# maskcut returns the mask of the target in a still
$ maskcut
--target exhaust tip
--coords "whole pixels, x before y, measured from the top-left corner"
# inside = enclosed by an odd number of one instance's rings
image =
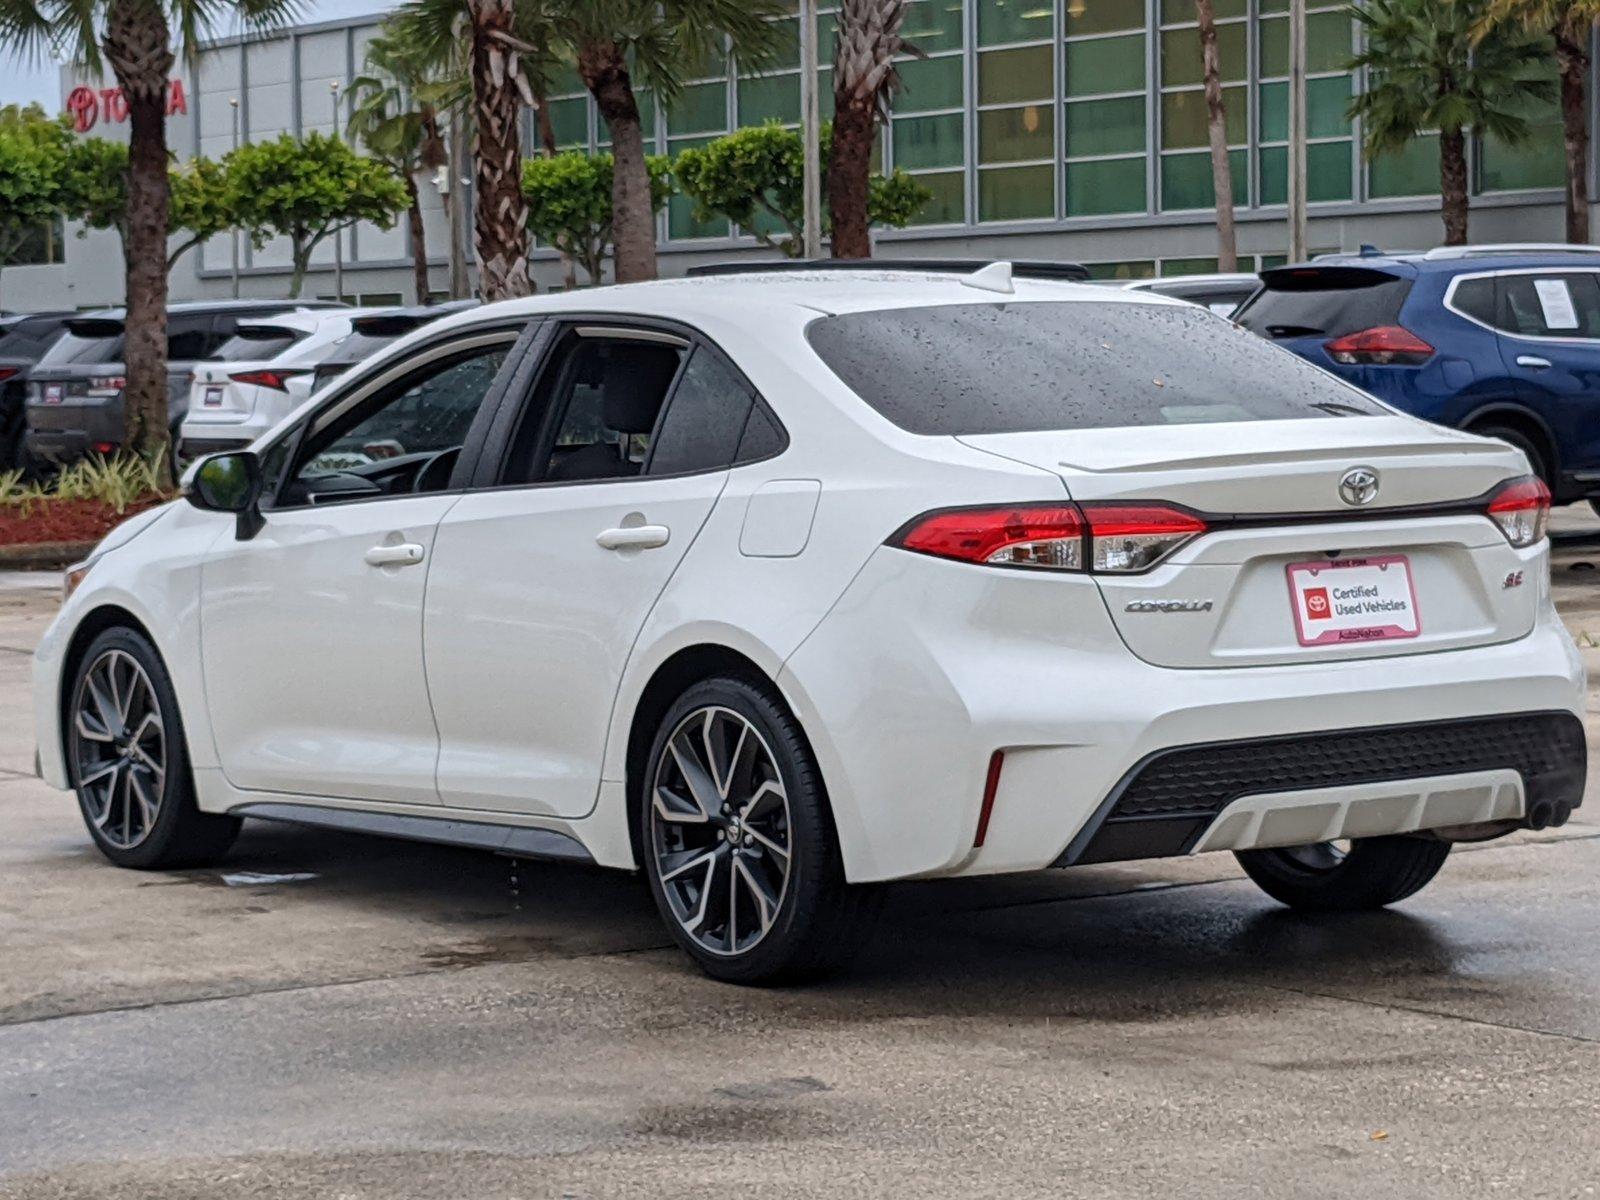
[[[1542,830],[1548,827],[1553,823],[1555,816],[1555,807],[1550,801],[1540,801],[1531,806],[1526,816],[1526,827],[1533,830]]]

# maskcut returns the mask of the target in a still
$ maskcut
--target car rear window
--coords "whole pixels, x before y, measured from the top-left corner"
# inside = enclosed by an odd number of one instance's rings
[[[25,358],[37,358],[43,354],[62,331],[63,327],[59,320],[24,320],[13,323],[0,332],[0,357]]]
[[[40,361],[40,367],[46,367],[87,363],[117,363],[123,360],[123,337],[121,332],[111,332],[109,325],[104,332],[77,332],[70,330],[55,343]]]
[[[1333,338],[1375,327],[1399,323],[1399,313],[1411,288],[1411,280],[1380,271],[1364,268],[1333,268],[1299,267],[1262,272],[1264,286],[1233,318],[1251,331],[1267,338],[1290,338],[1310,336]]]
[[[399,334],[371,334],[363,333],[358,330],[340,342],[328,359],[330,364],[346,367],[361,362],[396,340]]]
[[[917,434],[951,435],[1378,414],[1388,410],[1315,368],[1199,308],[1167,304],[1083,301],[976,304],[852,313],[817,319],[806,329],[810,343],[826,364],[871,407],[902,428]]]
[[[239,327],[232,337],[225,341],[211,357],[215,360],[227,362],[271,360],[289,349],[307,335],[301,331],[286,327],[272,326]]]

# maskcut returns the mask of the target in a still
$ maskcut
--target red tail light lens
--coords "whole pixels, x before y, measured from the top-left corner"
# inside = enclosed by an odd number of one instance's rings
[[[1053,505],[987,506],[939,511],[918,518],[891,539],[891,544],[922,553],[974,563],[1076,571],[1083,569],[1085,524],[1078,508],[1070,503]]]
[[[88,396],[97,398],[114,397],[120,395],[126,386],[126,378],[118,376],[106,376],[104,377],[93,377],[89,380],[86,392]]]
[[[1527,476],[1507,482],[1492,495],[1486,510],[1488,515],[1496,524],[1513,547],[1523,548],[1533,545],[1545,537],[1552,494],[1542,480],[1534,476]]]
[[[1342,336],[1326,343],[1325,350],[1335,362],[1346,365],[1421,365],[1434,355],[1434,347],[1403,327],[1397,326],[1380,326]]]
[[[230,374],[229,378],[237,382],[286,392],[289,378],[309,374],[310,370],[262,369],[264,370],[247,371]]]
[[[21,368],[9,367],[0,367],[0,382],[4,382],[16,376],[19,372]]]
[[[921,553],[985,565],[1037,568],[1063,571],[1129,574],[1147,570],[1207,529],[1203,520],[1186,510],[1160,503],[1090,503],[1085,504],[986,506],[938,511],[916,519],[891,538],[889,544]]]

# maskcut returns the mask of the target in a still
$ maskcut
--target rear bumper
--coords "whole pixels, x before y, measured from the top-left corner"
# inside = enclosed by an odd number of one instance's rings
[[[1515,820],[1540,828],[1564,824],[1582,800],[1588,754],[1582,722],[1568,711],[1435,721],[1228,741],[1171,748],[1150,754],[1124,776],[1058,859],[1057,866],[1187,854],[1200,849],[1239,849]],[[1237,803],[1265,796],[1273,803]]]
[[[113,405],[67,403],[56,405],[29,404],[27,411],[26,449],[34,457],[48,462],[67,463],[75,461],[97,447],[122,447],[125,433],[121,398]]]
[[[1142,662],[1120,640],[1099,592],[1086,580],[968,567],[887,549],[879,551],[782,671],[779,680],[813,742],[839,828],[847,875],[854,881],[1014,872],[1046,868],[1091,843],[1121,782],[1167,752],[1271,739],[1306,739],[1430,723],[1548,713],[1582,720],[1585,681],[1581,660],[1545,596],[1530,635],[1500,644],[1423,654],[1239,668],[1169,669]],[[1305,805],[1329,785],[1348,789],[1320,800],[1347,808],[1356,799],[1409,792],[1418,830],[1470,823],[1482,813],[1523,815],[1526,798],[1519,774],[1511,791],[1493,791],[1507,765],[1455,759],[1460,745],[1453,739],[1441,758],[1352,776],[1320,777],[1310,764],[1256,785],[1275,811]],[[1099,848],[1100,859],[1231,847],[1201,814],[1159,847]],[[990,758],[998,750],[1004,757],[983,846],[975,845]],[[1490,788],[1471,805],[1429,798],[1459,787]],[[1244,803],[1253,814],[1263,807],[1236,789],[1206,812]],[[1232,845],[1264,844],[1259,823]],[[1455,783],[1423,787],[1418,772]],[[1198,790],[1199,778],[1180,780],[1180,790]]]

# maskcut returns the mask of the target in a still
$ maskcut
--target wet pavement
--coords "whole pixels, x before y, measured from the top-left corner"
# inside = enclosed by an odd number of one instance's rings
[[[876,939],[848,979],[808,990],[766,993],[711,984],[668,947],[642,884],[626,876],[411,844],[252,824],[222,868],[171,874],[120,873],[92,852],[70,801],[33,780],[26,656],[55,604],[48,591],[0,589],[0,1197],[546,1197],[872,1194],[918,1196],[1590,1196],[1600,1190],[1600,794],[1565,829],[1457,850],[1435,884],[1393,911],[1342,918],[1294,916],[1266,901],[1226,855],[894,888]],[[1599,522],[1567,512],[1555,574],[1559,605],[1600,676]]]

